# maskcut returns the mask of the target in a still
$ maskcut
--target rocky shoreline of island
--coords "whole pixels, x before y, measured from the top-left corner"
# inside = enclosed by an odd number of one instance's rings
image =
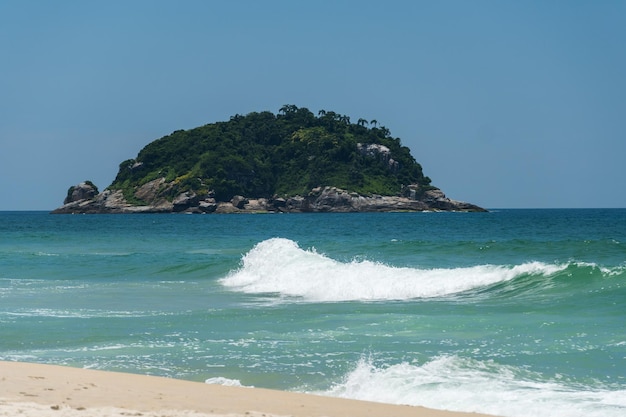
[[[287,197],[274,196],[270,198],[258,197],[249,197],[237,195],[226,201],[219,201],[210,193],[202,197],[192,192],[181,193],[171,200],[159,198],[157,190],[163,188],[164,178],[145,185],[136,192],[136,196],[151,203],[136,205],[127,201],[122,190],[106,189],[100,193],[92,182],[83,182],[71,187],[62,206],[52,211],[53,214],[113,214],[160,213],[215,214],[250,213],[319,213],[380,212],[452,211],[467,212],[484,212],[488,210],[476,205],[448,198],[440,189],[434,189],[418,192],[418,186],[408,187],[404,195],[389,196],[377,195],[363,195],[333,186],[317,187],[305,195],[298,195]]]

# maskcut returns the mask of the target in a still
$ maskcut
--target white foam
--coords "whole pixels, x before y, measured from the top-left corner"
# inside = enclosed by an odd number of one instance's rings
[[[231,379],[223,377],[212,377],[214,378],[209,378],[205,380],[205,383],[218,385],[229,386],[243,387],[245,386],[241,384],[240,380],[235,379]]]
[[[88,309],[67,310],[63,309],[57,309],[37,308],[35,309],[21,309],[14,311],[0,313],[0,315],[23,317],[37,317],[60,318],[119,318],[146,317],[170,315],[174,314],[161,311],[115,311]]]
[[[626,390],[613,390],[572,385],[556,380],[547,380],[540,375],[517,368],[451,356],[437,358],[422,365],[404,363],[388,366],[375,366],[371,360],[362,359],[343,381],[327,391],[318,394],[396,404],[416,405],[445,410],[483,413],[508,417],[550,416],[555,417],[614,417],[626,415]]]
[[[273,238],[259,243],[242,258],[242,267],[221,280],[222,284],[242,292],[251,293],[274,293],[284,297],[297,297],[305,301],[317,302],[401,300],[447,296],[513,279],[525,274],[549,275],[564,269],[566,265],[551,265],[538,262],[530,262],[515,266],[482,265],[462,268],[444,268],[428,269],[396,267],[366,260],[347,262],[340,262],[318,253],[314,249],[304,250],[291,240],[279,238]]]
[[[60,256],[60,255],[56,253],[53,253],[43,252],[40,251],[36,253],[36,256],[40,256],[55,257]]]

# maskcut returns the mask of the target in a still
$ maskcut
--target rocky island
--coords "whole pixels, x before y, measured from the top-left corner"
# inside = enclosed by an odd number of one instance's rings
[[[229,121],[210,124],[189,130],[180,130],[150,143],[140,151],[136,158],[122,162],[115,180],[102,192],[89,180],[69,188],[63,205],[51,212],[57,214],[101,213],[230,213],[263,212],[378,212],[401,211],[487,211],[479,206],[450,199],[423,174],[421,165],[412,157],[408,148],[401,145],[400,139],[392,137],[389,130],[374,120],[359,119],[357,123],[351,123],[350,118],[331,111],[320,110],[317,116],[307,109],[287,104],[276,115],[268,111],[232,116]]]

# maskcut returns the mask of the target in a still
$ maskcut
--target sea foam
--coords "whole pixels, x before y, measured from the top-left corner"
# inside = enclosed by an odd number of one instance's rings
[[[326,391],[315,393],[330,396],[388,403],[410,405],[455,411],[473,412],[512,417],[544,416],[565,417],[605,417],[622,416],[626,414],[626,391],[609,389],[605,387],[582,387],[578,384],[556,379],[548,379],[539,374],[515,367],[502,365],[491,361],[479,361],[451,355],[435,358],[423,364],[403,363],[392,365],[376,365],[371,358],[364,358],[338,383]]]
[[[245,386],[241,384],[240,380],[227,378],[223,377],[213,377],[205,380],[205,384],[210,384],[228,386],[242,387],[253,388],[249,386]]]
[[[285,297],[295,297],[304,301],[316,302],[404,300],[448,296],[514,279],[524,275],[550,275],[565,269],[567,265],[553,265],[540,262],[529,262],[514,266],[482,265],[459,268],[441,268],[427,269],[391,266],[367,260],[356,260],[349,262],[341,262],[319,253],[313,249],[301,249],[295,241],[281,238],[273,238],[259,243],[243,257],[240,268],[221,280],[222,284],[235,290],[250,293],[270,293]]]

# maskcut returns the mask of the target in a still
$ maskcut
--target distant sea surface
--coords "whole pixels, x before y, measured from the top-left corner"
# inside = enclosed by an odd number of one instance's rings
[[[214,215],[52,215],[42,212],[0,212],[0,360],[35,362],[172,377],[197,381],[268,388],[515,417],[556,416],[626,416],[626,209],[546,210],[494,210],[488,213],[425,213]]]

